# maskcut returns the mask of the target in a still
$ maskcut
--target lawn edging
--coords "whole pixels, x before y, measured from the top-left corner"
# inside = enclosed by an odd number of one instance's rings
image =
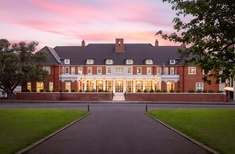
[[[33,143],[25,148],[17,152],[16,154],[22,154],[32,149],[38,145],[49,139],[57,134],[71,126],[84,118],[91,114],[89,111],[87,114],[80,118],[70,123],[62,128],[51,134],[50,134],[47,136],[39,140],[34,143]]]
[[[184,134],[170,126],[154,117],[150,116],[146,111],[145,114],[145,115],[153,119],[159,123],[163,125],[173,131],[185,138],[190,141],[204,149],[213,154],[219,154],[218,152],[205,145],[200,142],[199,142],[188,136]]]

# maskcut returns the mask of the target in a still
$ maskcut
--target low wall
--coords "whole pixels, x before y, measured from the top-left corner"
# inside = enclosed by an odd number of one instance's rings
[[[70,93],[48,92],[39,92],[41,93],[33,92],[23,92],[21,93],[17,93],[15,99],[24,100],[43,100],[56,101],[63,100],[80,101],[111,101],[112,99],[112,93],[103,93],[105,92],[99,93],[82,93],[74,92]]]
[[[126,93],[125,96],[126,101],[171,101],[194,102],[227,102],[227,97],[225,94],[219,93]]]

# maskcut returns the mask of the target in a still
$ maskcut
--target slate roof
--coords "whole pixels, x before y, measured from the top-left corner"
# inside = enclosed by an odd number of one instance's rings
[[[95,59],[95,65],[105,65],[105,59],[114,59],[114,65],[125,65],[125,59],[133,59],[135,65],[145,65],[145,59],[153,59],[153,64],[156,65],[164,65],[162,64],[168,65],[170,59],[178,59],[177,65],[181,65],[184,58],[185,57],[177,52],[178,48],[179,49],[185,50],[186,48],[182,46],[153,46],[150,44],[124,44],[124,53],[115,53],[115,44],[89,44],[86,46],[58,46],[54,48],[46,47],[42,48],[47,52],[49,56],[49,60],[48,64],[59,64],[61,59],[70,59],[70,65],[85,65],[87,59]]]

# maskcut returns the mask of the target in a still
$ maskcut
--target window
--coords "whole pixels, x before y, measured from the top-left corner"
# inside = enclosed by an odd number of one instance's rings
[[[170,67],[170,75],[175,75],[175,68],[174,67]]]
[[[196,67],[188,67],[188,74],[196,74]]]
[[[64,62],[64,64],[70,64],[70,59],[65,59]]]
[[[145,64],[153,64],[153,60],[151,59],[146,59]]]
[[[204,90],[204,86],[203,82],[197,82],[196,85],[196,90]]]
[[[133,60],[131,59],[126,59],[126,64],[133,64]]]
[[[141,67],[137,67],[137,74],[141,74],[142,72],[142,68]]]
[[[44,83],[42,82],[37,82],[36,84],[37,88],[37,92],[40,92],[40,90],[44,90]]]
[[[78,67],[78,74],[81,75],[83,74],[83,70],[82,67]]]
[[[75,67],[71,67],[71,74],[75,74]]]
[[[123,67],[116,67],[116,73],[123,73]]]
[[[106,59],[106,64],[113,64],[113,60],[111,59]]]
[[[67,91],[71,92],[71,82],[65,82],[65,90],[69,90]]]
[[[27,88],[29,91],[33,91],[32,90],[31,82],[27,82]]]
[[[175,64],[176,63],[175,59],[171,59],[170,62],[170,64]]]
[[[157,67],[157,75],[163,74],[162,73],[162,68],[161,67]]]
[[[109,66],[107,69],[107,73],[110,74],[111,74],[111,68]]]
[[[132,73],[132,68],[130,67],[128,67],[127,73],[130,74]]]
[[[97,67],[97,74],[102,74],[102,67]]]
[[[211,73],[209,70],[208,73],[205,73],[205,71],[203,69],[202,73],[207,75]]]
[[[151,74],[152,72],[152,71],[151,67],[147,67],[147,74]]]
[[[164,69],[164,74],[167,75],[169,74],[169,69],[170,68],[166,67]]]
[[[49,75],[50,73],[50,66],[43,66],[43,70],[49,71],[48,72]]]
[[[94,64],[94,59],[87,59],[86,64]]]
[[[88,74],[92,74],[92,67],[88,67],[88,71],[87,72]]]
[[[70,67],[66,67],[65,70],[65,74],[69,74],[70,73],[69,68]]]
[[[49,91],[53,91],[54,87],[53,89],[53,82],[49,82]]]

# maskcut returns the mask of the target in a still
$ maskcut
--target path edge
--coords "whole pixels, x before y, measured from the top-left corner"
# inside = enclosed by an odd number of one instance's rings
[[[220,153],[205,145],[186,135],[177,130],[163,122],[156,118],[151,116],[147,113],[145,112],[144,114],[153,119],[159,123],[163,125],[173,131],[185,138],[190,141],[202,148],[213,154],[220,154]]]
[[[80,118],[72,122],[65,126],[53,133],[48,135],[48,136],[45,137],[35,142],[23,149],[22,149],[15,154],[23,154],[37,146],[47,140],[59,133],[64,130],[73,125],[84,118],[91,114],[89,111],[87,114]]]

